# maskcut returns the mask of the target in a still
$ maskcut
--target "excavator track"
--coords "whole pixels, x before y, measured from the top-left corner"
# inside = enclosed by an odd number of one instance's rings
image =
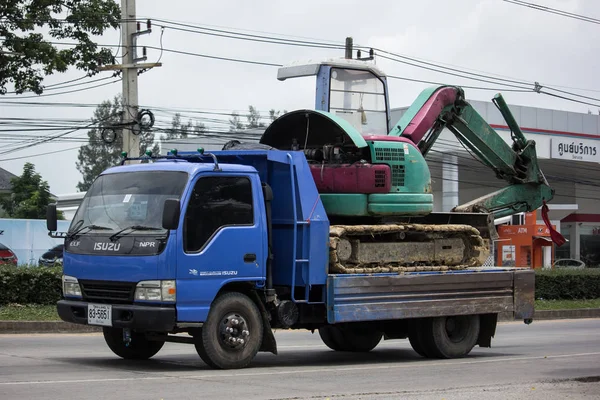
[[[468,225],[389,224],[387,225],[334,225],[330,227],[330,246],[329,273],[346,274],[428,271],[438,271],[457,270],[481,266],[490,254],[489,242],[484,240],[477,229]]]

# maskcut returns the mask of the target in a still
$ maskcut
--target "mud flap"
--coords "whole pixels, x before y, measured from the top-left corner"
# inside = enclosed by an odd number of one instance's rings
[[[252,299],[254,300],[258,307],[260,311],[263,323],[263,338],[261,346],[259,350],[261,352],[270,352],[276,355],[278,354],[276,341],[270,323],[269,319],[269,315],[263,303],[260,299],[257,293],[253,291],[251,294]]]
[[[496,328],[497,324],[498,314],[484,314],[480,316],[480,331],[478,339],[476,344],[480,347],[491,347],[491,340],[495,335]]]

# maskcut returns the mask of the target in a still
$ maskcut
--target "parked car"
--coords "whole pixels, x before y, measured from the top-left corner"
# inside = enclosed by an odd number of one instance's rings
[[[553,268],[560,269],[582,269],[586,268],[586,264],[583,262],[579,260],[575,259],[559,259],[559,260],[554,261]]]
[[[1,243],[0,244],[0,265],[12,265],[16,266],[18,262],[17,256],[15,254],[12,250],[5,245]]]
[[[41,267],[50,267],[60,265],[62,266],[64,245],[60,244],[50,249],[41,256],[38,261],[38,265]]]

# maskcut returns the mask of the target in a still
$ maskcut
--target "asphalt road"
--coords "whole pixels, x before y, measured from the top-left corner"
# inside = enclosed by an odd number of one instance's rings
[[[326,399],[520,399],[600,399],[600,319],[582,320],[535,321],[530,327],[518,322],[500,324],[491,349],[475,348],[468,358],[457,360],[425,360],[415,354],[406,340],[382,342],[371,354],[336,353],[325,347],[316,333],[280,331],[276,333],[280,355],[260,353],[250,367],[242,370],[228,371],[211,370],[198,358],[192,345],[167,343],[156,357],[143,363],[122,360],[113,355],[99,334],[79,334],[0,335],[0,399]]]

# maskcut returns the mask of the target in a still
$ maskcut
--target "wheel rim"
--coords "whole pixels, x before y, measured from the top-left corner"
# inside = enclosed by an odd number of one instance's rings
[[[446,320],[445,327],[446,333],[449,339],[454,343],[458,343],[464,340],[469,330],[469,322],[468,318],[464,317],[447,317]]]
[[[250,334],[246,320],[244,317],[237,313],[232,313],[223,318],[219,326],[219,338],[222,346],[226,349],[236,351],[240,351],[246,347],[250,338]]]

